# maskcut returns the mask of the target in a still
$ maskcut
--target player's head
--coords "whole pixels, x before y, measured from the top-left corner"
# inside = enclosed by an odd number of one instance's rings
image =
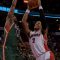
[[[42,29],[42,25],[41,21],[37,21],[34,26],[34,30],[38,30]]]

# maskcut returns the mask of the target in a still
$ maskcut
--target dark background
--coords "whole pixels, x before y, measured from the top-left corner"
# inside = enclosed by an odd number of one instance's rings
[[[60,0],[42,0],[42,5],[44,9],[44,11],[47,14],[48,13],[48,14],[60,14]],[[60,21],[59,21],[60,19],[58,19],[58,21],[56,21],[57,19],[53,19],[53,18],[46,18],[46,20],[48,24],[52,25],[51,27],[54,26],[55,28],[53,28],[53,29],[58,29],[60,23]],[[16,7],[17,9],[26,10],[27,7],[27,4],[26,3],[25,4],[23,0],[18,0],[17,5]],[[1,20],[0,20],[0,24],[1,26],[4,26],[4,23],[5,23],[5,19],[7,15],[7,12],[2,12],[0,11],[0,18]],[[0,0],[0,6],[10,7],[12,3],[12,0]],[[17,14],[15,14],[17,16],[18,20],[21,20],[23,15],[22,16]],[[36,18],[34,17],[33,21]],[[55,27],[55,26],[58,26],[58,27]],[[2,24],[1,22],[3,22]],[[38,10],[37,10],[38,11]],[[20,17],[21,16],[21,17]],[[32,17],[33,18],[33,17]],[[53,24],[53,25],[52,24]],[[51,28],[52,29],[52,28]]]
[[[60,0],[42,0],[42,4],[44,8],[44,11],[49,13],[60,14]],[[26,9],[27,5],[27,4],[24,3],[23,0],[18,0],[18,2],[16,8],[21,9]],[[10,7],[12,2],[12,0],[0,0],[0,5]]]
[[[50,33],[49,31],[49,33],[50,37],[49,35],[49,46],[52,50],[53,48],[52,52],[53,50],[56,55],[57,56],[58,56],[58,57],[56,60],[59,60],[57,59],[59,58],[60,59],[59,57],[60,56],[60,55],[59,55],[58,54],[60,51],[60,35],[56,35],[55,33],[57,30],[59,34],[60,31],[58,31],[60,23],[60,17],[57,21],[57,18],[46,18],[46,21],[48,25]],[[44,9],[44,12],[47,14],[56,14],[60,15],[60,0],[42,0],[42,5]],[[7,12],[0,11],[0,27],[4,27],[5,22],[6,20]],[[26,10],[27,6],[27,4],[22,1],[24,0],[18,0],[17,4],[16,9]],[[12,3],[12,0],[0,0],[0,6],[10,7]],[[27,19],[30,20],[30,28],[32,26],[31,30],[32,28],[33,30],[33,25],[36,20],[37,22],[37,19],[38,17],[31,16]],[[23,15],[17,14],[14,15],[17,17],[17,21],[18,21],[22,20]],[[0,35],[1,37],[3,33],[3,29],[4,28],[0,29]],[[38,11],[38,10],[37,9],[37,11]]]

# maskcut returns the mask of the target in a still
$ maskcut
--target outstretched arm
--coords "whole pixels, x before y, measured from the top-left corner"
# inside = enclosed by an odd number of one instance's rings
[[[7,17],[6,18],[5,28],[6,32],[8,31],[9,32],[12,24],[15,22],[13,21],[17,19],[16,18],[13,14],[14,14],[14,10],[16,6],[17,2],[17,0],[13,0],[10,10],[8,13]]]
[[[27,9],[22,19],[22,24],[24,29],[26,33],[30,33],[30,31],[27,20],[28,18],[28,14],[29,16],[30,11],[31,10]]]
[[[10,8],[10,12],[9,10],[8,14],[6,18],[6,22],[8,20],[13,20],[15,19],[12,17],[14,17],[13,14],[14,14],[14,10],[16,6],[17,2],[17,0],[13,0],[12,3],[11,7]],[[13,19],[12,19],[12,18],[13,18]]]
[[[14,14],[14,10],[16,6],[17,2],[17,0],[13,0],[12,3],[11,7],[10,8],[10,12],[9,10],[8,15],[10,15]]]
[[[41,0],[38,0],[39,2],[38,1],[39,7],[40,18],[42,22],[42,26],[44,30],[45,29],[47,24],[46,25],[46,21],[45,14],[43,8],[41,4]]]
[[[27,20],[30,10],[35,8],[38,7],[38,0],[29,0],[28,4],[28,8],[25,13],[22,20],[23,26],[26,33],[30,33],[30,30],[28,25]]]
[[[38,0],[39,8],[40,18],[43,20],[47,19],[45,17],[45,16],[43,8],[41,4],[41,0]]]

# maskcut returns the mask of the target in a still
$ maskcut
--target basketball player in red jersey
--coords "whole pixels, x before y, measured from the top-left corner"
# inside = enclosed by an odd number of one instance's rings
[[[54,54],[53,53],[49,48],[47,44],[48,42],[48,37],[47,36],[48,32],[48,28],[47,27],[44,31],[44,46],[46,51],[49,51],[48,54],[46,52],[46,56],[48,56],[49,53],[50,57],[49,55],[50,60],[55,60]],[[46,57],[46,58],[47,58],[48,57]]]
[[[22,20],[22,24],[25,31],[29,38],[29,43],[33,54],[36,59],[37,60],[50,60],[50,53],[49,55],[50,51],[48,49],[47,52],[44,46],[45,42],[44,44],[44,40],[45,40],[41,31],[42,31],[42,26],[44,25],[45,27],[45,21],[43,21],[44,24],[41,23],[41,21],[37,21],[34,26],[34,31],[31,31],[29,28],[27,20],[28,16],[30,12],[30,9],[34,8],[33,4],[32,7],[32,8],[28,5],[28,8],[25,13]],[[41,5],[41,1],[39,0],[38,0],[39,10],[41,20],[45,20],[45,15],[44,17],[43,9]],[[54,59],[53,58],[53,60],[54,60]]]

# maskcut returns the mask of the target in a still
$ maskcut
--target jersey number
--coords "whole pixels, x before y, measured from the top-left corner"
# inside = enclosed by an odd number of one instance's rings
[[[35,38],[31,39],[33,40],[33,43],[35,43]]]

